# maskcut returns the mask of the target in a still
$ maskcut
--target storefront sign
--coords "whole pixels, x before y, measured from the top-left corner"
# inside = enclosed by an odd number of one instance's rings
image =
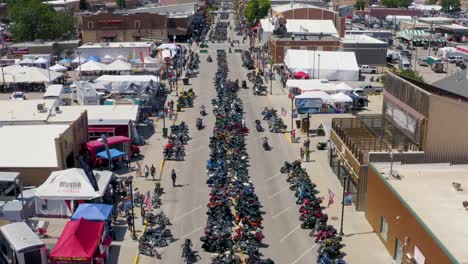
[[[320,111],[321,106],[322,108],[323,103],[322,99],[318,98],[296,98],[295,101],[296,108],[298,109],[298,112],[302,114],[307,113],[312,114],[321,112]]]
[[[73,181],[63,181],[59,182],[59,192],[68,193],[78,193],[80,192],[82,187],[82,183],[81,182]]]
[[[416,131],[416,120],[398,108],[394,105],[388,102],[387,103],[385,113],[395,124],[398,127],[409,132],[414,138],[414,135]]]
[[[12,48],[11,50],[11,54],[14,55],[18,55],[29,54],[29,48]]]

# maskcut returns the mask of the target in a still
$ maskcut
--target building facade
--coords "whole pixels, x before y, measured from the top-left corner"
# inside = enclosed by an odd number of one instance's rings
[[[325,36],[321,37],[315,36],[307,36],[307,39],[301,39],[298,37],[294,39],[292,38],[279,38],[272,36],[269,41],[269,52],[272,56],[274,63],[283,63],[286,53],[288,49],[318,50],[327,51],[338,51],[341,46],[340,40],[338,38],[331,36]]]
[[[119,14],[102,13],[98,14],[89,15],[81,14],[78,27],[81,29],[81,38],[84,43],[93,42],[124,42],[139,41],[143,38],[152,38],[166,40],[167,38],[167,30],[168,20],[166,16],[164,15],[145,13],[131,14]]]
[[[330,164],[340,181],[349,183],[345,187],[348,191],[352,192],[355,205],[358,210],[364,210],[367,202],[367,184],[368,162],[376,162],[389,161],[391,152],[393,160],[402,162],[421,163],[436,163],[445,162],[457,164],[468,163],[468,139],[465,135],[465,131],[468,131],[468,123],[463,121],[468,114],[468,98],[430,85],[401,77],[387,72],[384,94],[383,108],[382,115],[359,115],[355,118],[333,118],[330,136],[331,143],[330,154]]]
[[[378,66],[386,64],[386,60],[388,44],[387,43],[365,35],[351,35],[347,34],[342,40],[342,50],[345,51],[354,52],[356,56],[357,63],[360,65],[371,65]]]

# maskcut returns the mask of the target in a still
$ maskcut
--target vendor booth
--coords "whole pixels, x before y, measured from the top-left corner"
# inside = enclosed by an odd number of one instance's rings
[[[111,171],[92,171],[97,184],[97,191],[94,187],[84,170],[75,168],[65,170],[52,172],[48,179],[37,189],[35,201],[36,205],[36,215],[44,217],[70,217],[78,205],[86,201],[91,202],[101,202],[105,196],[110,196],[110,192],[108,189],[109,183],[113,175]]]
[[[0,227],[0,246],[2,254],[0,254],[0,263],[30,264],[47,264],[47,249],[45,245],[37,236],[25,222],[16,222]]]
[[[336,84],[327,80],[323,79],[299,80],[291,79],[286,81],[286,86],[289,90],[296,88],[299,90],[299,93],[303,93],[313,91],[322,91],[328,94],[334,94],[342,92],[345,93],[349,93],[353,91],[351,87],[344,83]]]
[[[111,242],[111,238],[107,236],[104,230],[104,222],[95,222],[80,218],[79,220],[67,222],[63,231],[55,246],[51,252],[49,258],[52,264],[97,264],[104,263],[108,255],[109,247]]]
[[[288,49],[284,61],[285,64],[291,72],[302,71],[307,73],[311,79],[326,79],[332,81],[359,81],[359,68],[357,62],[356,57],[354,52],[324,51],[300,50]]]
[[[78,220],[81,218],[83,218],[89,221],[101,221],[106,222],[111,220],[113,205],[107,204],[99,204],[83,203],[85,204],[80,204],[75,212],[71,217],[71,220],[74,221]]]
[[[353,103],[353,99],[349,96],[345,94],[340,92],[340,93],[330,95],[331,99],[331,100],[334,105],[335,111],[338,113],[345,113],[351,110]]]
[[[112,93],[125,94],[155,94],[158,92],[160,83],[159,77],[152,75],[105,75],[98,77],[95,81],[95,83],[103,85],[107,91]]]

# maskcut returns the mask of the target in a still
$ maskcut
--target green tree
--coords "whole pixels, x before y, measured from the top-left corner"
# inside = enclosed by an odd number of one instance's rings
[[[118,6],[119,7],[122,9],[126,8],[126,4],[125,0],[116,0],[116,3]]]
[[[417,72],[413,70],[394,70],[394,73],[401,75],[401,76],[416,80],[422,82],[424,82],[424,80],[422,76]]]
[[[354,6],[356,10],[364,10],[364,9],[366,5],[367,4],[365,0],[357,0]]]
[[[22,41],[29,41],[37,39],[49,40],[64,39],[73,35],[75,27],[75,19],[67,13],[63,11],[56,11],[48,5],[43,3],[39,0],[11,0],[7,2],[8,8],[8,15],[11,22],[11,31],[15,40]]]
[[[250,26],[253,26],[257,24],[261,18],[267,16],[271,7],[271,1],[269,0],[250,0],[247,4],[244,11],[245,16]]]
[[[461,10],[460,9],[460,4],[459,0],[441,0],[440,4],[445,12],[448,13]]]
[[[88,4],[86,0],[80,0],[79,4],[80,10],[86,10],[88,8]]]
[[[407,8],[410,4],[411,6],[412,1],[413,0],[381,0],[380,4],[383,6],[390,8],[399,8],[397,7]]]

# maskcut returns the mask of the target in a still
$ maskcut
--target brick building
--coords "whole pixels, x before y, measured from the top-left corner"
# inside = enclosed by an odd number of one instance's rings
[[[147,13],[129,14],[122,14],[100,13],[91,15],[82,14],[79,18],[79,27],[81,30],[81,35],[83,43],[94,42],[126,42],[139,41],[143,38],[155,38],[164,40],[167,39],[167,29],[168,21],[167,16],[163,15]]]
[[[341,44],[339,38],[332,36],[315,36],[297,37],[293,38],[291,37],[287,38],[281,37],[279,38],[273,35],[269,41],[269,53],[272,55],[274,63],[282,63],[288,49],[320,50],[327,51],[339,51]]]
[[[425,264],[468,263],[466,228],[466,209],[463,204],[467,197],[466,187],[468,183],[467,172],[468,174],[468,165],[432,164],[407,164],[383,162],[384,163],[370,163],[367,182],[368,198],[365,217],[389,253],[394,259],[396,264],[408,263]]]

